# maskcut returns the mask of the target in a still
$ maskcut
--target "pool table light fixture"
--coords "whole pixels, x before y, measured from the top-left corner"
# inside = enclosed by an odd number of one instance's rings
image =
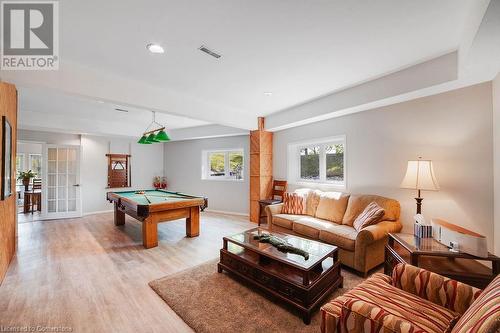
[[[148,144],[166,142],[171,140],[165,131],[165,126],[163,126],[157,122],[156,123],[155,116],[155,111],[152,111],[153,118],[151,123],[138,141],[139,144]],[[157,125],[161,127],[151,130],[149,129],[154,126]]]

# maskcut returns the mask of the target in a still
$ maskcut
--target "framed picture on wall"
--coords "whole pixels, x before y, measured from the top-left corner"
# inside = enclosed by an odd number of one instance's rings
[[[6,117],[2,115],[2,155],[1,176],[2,180],[1,185],[1,195],[0,193],[1,200],[4,200],[12,195],[12,180],[11,176],[12,166],[12,128]]]

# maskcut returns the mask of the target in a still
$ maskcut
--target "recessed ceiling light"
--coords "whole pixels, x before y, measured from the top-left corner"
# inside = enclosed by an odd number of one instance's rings
[[[273,92],[268,92],[270,91],[262,93],[266,96],[272,96],[273,94]]]
[[[164,51],[163,47],[157,44],[151,43],[152,44],[148,44],[146,47],[150,52],[158,54],[164,53]]]
[[[106,103],[105,102],[101,100],[98,100],[97,103],[102,104]]]

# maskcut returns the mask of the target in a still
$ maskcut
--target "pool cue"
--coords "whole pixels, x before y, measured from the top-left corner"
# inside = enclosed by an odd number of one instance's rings
[[[186,194],[185,194],[181,192],[175,192],[169,191],[162,189],[160,189],[161,192],[170,193],[177,195],[180,197],[185,198],[199,198],[199,197]]]
[[[147,194],[143,194],[146,199],[147,200],[150,205],[151,203],[150,199],[145,195]]]
[[[185,199],[188,197],[180,196],[167,196],[155,195],[149,194],[149,196],[155,197],[166,198],[164,199],[173,198],[180,198]]]

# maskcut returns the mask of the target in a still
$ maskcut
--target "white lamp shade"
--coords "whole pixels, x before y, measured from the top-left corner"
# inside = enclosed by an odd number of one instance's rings
[[[435,191],[439,190],[439,186],[436,180],[433,168],[432,161],[428,160],[418,160],[414,161],[408,161],[407,170],[404,178],[401,184],[401,188],[413,189],[422,190],[431,190]]]

